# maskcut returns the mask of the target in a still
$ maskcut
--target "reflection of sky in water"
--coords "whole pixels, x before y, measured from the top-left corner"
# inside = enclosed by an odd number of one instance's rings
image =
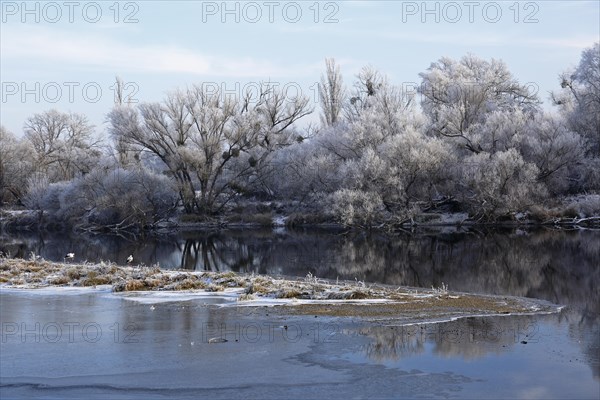
[[[474,329],[466,327],[464,321],[450,323],[455,333],[457,328],[462,334],[446,336],[434,328],[425,328],[426,333],[420,336],[423,341],[416,346],[414,330],[403,330],[400,326],[393,330],[388,327],[375,328],[369,335],[369,327],[361,332],[375,341],[361,347],[361,351],[344,353],[341,358],[355,364],[379,364],[391,369],[404,370],[416,370],[426,373],[445,373],[450,371],[455,374],[467,376],[473,380],[470,384],[464,385],[459,398],[592,398],[600,392],[600,379],[594,376],[589,361],[598,369],[598,347],[596,347],[595,360],[586,360],[589,355],[582,354],[580,347],[568,338],[568,324],[556,322],[556,316],[530,318],[529,323],[535,324],[535,334],[525,338],[523,325],[509,318],[504,319],[492,340],[470,336]],[[598,335],[586,340],[598,343]],[[388,343],[382,343],[382,337],[387,337]],[[527,339],[527,344],[521,343],[521,339]],[[384,335],[376,334],[385,331]],[[397,335],[389,334],[397,331]]]
[[[345,390],[362,397],[378,392],[383,384],[386,398],[400,392],[411,398],[420,393],[426,393],[425,397],[452,395],[458,398],[592,398],[598,393],[600,381],[591,371],[598,370],[597,332],[587,330],[575,341],[573,335],[574,315],[564,310],[562,315],[468,318],[442,324],[421,324],[404,327],[381,326],[346,320],[333,320],[339,329],[328,329],[331,319],[306,317],[283,318],[271,309],[205,307],[200,300],[149,304],[128,300],[123,296],[106,292],[59,294],[38,294],[33,291],[0,291],[2,303],[1,323],[25,323],[31,332],[36,321],[43,327],[77,323],[73,343],[69,342],[67,329],[59,342],[51,342],[52,330],[40,335],[43,339],[35,343],[36,335],[29,333],[24,344],[18,335],[10,335],[2,344],[2,379],[24,376],[29,381],[43,377],[56,379],[50,385],[105,381],[116,387],[191,387],[207,385],[242,387],[247,391],[268,381],[271,390],[281,384],[288,390],[299,382],[317,388],[315,393],[333,393],[335,399]],[[103,330],[98,342],[82,340],[82,327],[90,322]],[[293,338],[297,327],[302,327],[303,337],[297,341],[283,341],[281,324],[288,324]],[[207,344],[208,337],[219,334],[219,327],[226,325],[225,334],[229,341],[224,346]],[[262,330],[258,342],[243,340],[245,327],[251,325]],[[54,392],[58,398],[69,397],[67,392]],[[319,340],[314,339],[315,328],[320,331]],[[128,396],[135,397],[135,391],[128,391]],[[93,328],[88,337],[96,336]],[[150,392],[138,397],[147,398]]]

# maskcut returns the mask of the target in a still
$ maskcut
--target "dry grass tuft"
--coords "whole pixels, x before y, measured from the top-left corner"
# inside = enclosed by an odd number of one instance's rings
[[[51,285],[55,285],[59,286],[66,285],[70,282],[70,280],[67,276],[61,275],[54,275],[46,279],[46,282]]]
[[[134,280],[130,280],[125,283],[125,290],[128,291],[137,291],[146,290],[147,288],[145,281],[138,279],[132,279]]]
[[[182,280],[178,280],[178,283],[174,286],[174,290],[183,290],[202,289],[206,289],[207,287],[206,283],[200,280],[195,277],[189,277]]]
[[[66,275],[69,279],[74,280],[79,279],[81,276],[81,274],[78,268],[76,267],[71,267],[66,270]]]
[[[276,293],[275,296],[277,298],[287,299],[294,298],[301,298],[308,295],[307,293],[304,293],[299,290],[295,288],[290,288],[288,289],[283,289]]]

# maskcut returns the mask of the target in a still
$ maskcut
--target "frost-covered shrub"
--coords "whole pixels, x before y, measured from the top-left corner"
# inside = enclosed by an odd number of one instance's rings
[[[69,182],[60,182],[49,184],[46,176],[36,176],[31,179],[26,198],[26,205],[31,209],[45,212],[47,216],[61,221],[94,226],[123,228],[142,227],[156,223],[172,215],[178,202],[177,193],[170,178],[140,169],[128,170],[106,166],[100,166],[87,175]]]
[[[33,156],[34,152],[33,148],[27,140],[23,139],[18,139],[4,127],[0,125],[0,206],[12,203],[22,203],[28,185],[27,180],[35,172],[35,160]]]
[[[337,193],[334,197],[339,203],[341,194],[357,198],[357,193],[373,195],[391,213],[405,216],[407,210],[414,208],[412,203],[429,200],[448,189],[449,174],[445,165],[453,159],[450,146],[444,140],[426,136],[419,124],[411,125],[406,123],[406,111],[387,116],[397,121],[387,120],[387,124],[394,125],[394,129],[383,128],[376,120],[384,118],[386,114],[380,111],[376,97],[370,109],[362,110],[357,119],[349,123],[339,123],[325,130],[308,142],[293,145],[276,153],[273,162],[278,172],[273,177],[277,193],[283,197],[288,196],[300,200],[307,200],[310,194],[322,193],[326,195]],[[354,219],[345,214],[344,220]]]
[[[69,182],[63,182],[49,183],[47,176],[44,174],[33,174],[28,180],[27,192],[23,199],[24,205],[30,209],[39,212],[38,223],[61,221],[61,210],[62,206],[60,198],[62,192],[69,186]]]
[[[579,174],[579,190],[582,192],[589,192],[591,191],[600,192],[600,156],[595,158],[588,158],[584,159],[578,167],[577,171]]]
[[[46,208],[44,202],[45,195],[49,185],[48,177],[44,174],[35,174],[27,179],[27,187],[26,194],[23,199],[23,204],[28,208],[32,210],[38,210],[43,212]]]
[[[369,227],[374,225],[383,216],[384,207],[380,196],[376,193],[357,190],[342,189],[337,191],[331,195],[329,200],[333,214],[344,224],[350,226],[358,226]]]
[[[151,225],[173,214],[177,201],[177,192],[172,182],[168,177],[152,173],[142,169],[126,170],[120,168],[112,169],[101,168],[94,171],[79,182],[80,188],[80,196],[85,199],[89,208],[88,217],[90,223],[97,225],[114,225],[122,227]]]
[[[57,182],[49,184],[45,191],[43,199],[44,209],[56,217],[60,217],[60,212],[61,208],[70,206],[67,204],[63,205],[61,201],[61,195],[69,185],[69,182]]]
[[[343,186],[350,189],[355,189],[367,192],[385,192],[387,187],[394,184],[394,174],[389,171],[389,164],[373,149],[370,148],[365,150],[361,157],[349,160],[341,164],[340,173],[343,177]]]
[[[409,129],[402,133],[389,139],[379,148],[383,158],[387,161],[386,174],[390,177],[389,184],[400,192],[400,199],[407,207],[409,201],[429,200],[431,197],[439,194],[438,190],[444,186],[448,178],[447,166],[453,158],[449,147],[445,141],[437,138],[428,137],[413,129]]]
[[[320,147],[319,143],[316,139],[300,143],[296,143],[277,151],[270,162],[273,172],[267,179],[276,197],[294,200],[305,200],[311,193],[330,193],[341,188],[341,182],[344,177],[340,175],[339,168],[343,164],[339,157],[331,152]]]
[[[537,180],[539,170],[534,164],[525,162],[520,154],[514,149],[493,154],[485,153],[475,154],[465,159],[462,169],[462,184],[465,191],[462,195],[462,199],[474,214],[485,216],[489,218],[513,212],[521,211],[544,198],[546,191],[546,187]]]
[[[484,123],[478,124],[473,130],[472,141],[478,149],[490,153],[494,153],[500,151],[506,151],[512,148],[519,149],[529,121],[532,117],[521,110],[519,109],[513,111],[503,110],[492,111],[487,117]]]
[[[583,195],[574,197],[567,200],[567,209],[571,209],[577,212],[579,217],[584,218],[596,216],[600,216],[600,194],[591,194],[589,195]]]

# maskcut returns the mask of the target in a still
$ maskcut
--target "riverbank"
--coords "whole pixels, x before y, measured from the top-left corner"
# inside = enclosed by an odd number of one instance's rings
[[[443,284],[440,288],[425,289],[372,284],[368,285],[362,282],[335,282],[323,280],[309,274],[303,279],[296,279],[250,274],[237,274],[233,272],[203,272],[161,269],[156,266],[120,266],[109,263],[90,264],[56,263],[33,257],[31,260],[0,258],[0,282],[4,288],[33,289],[53,287],[90,287],[107,286],[113,292],[133,292],[150,301],[148,295],[177,291],[188,294],[229,296],[237,306],[286,306],[284,313],[300,315],[317,315],[339,317],[356,317],[385,319],[402,317],[406,320],[441,320],[472,316],[549,313],[559,311],[561,307],[542,301],[518,297],[482,295],[452,292]]]
[[[382,232],[388,234],[396,234],[404,232],[411,232],[417,229],[431,229],[508,228],[531,229],[546,227],[572,229],[570,228],[600,229],[600,215],[580,213],[571,208],[563,210],[556,210],[532,213],[517,213],[490,220],[475,217],[463,212],[424,212],[402,221],[391,222],[387,221],[374,221],[372,226],[348,226],[341,223],[330,215],[308,212],[281,212],[280,208],[273,206],[273,210],[262,212],[251,210],[210,217],[199,215],[185,214],[159,222],[152,226],[123,229],[113,227],[72,225],[70,222],[57,220],[44,216],[40,217],[38,212],[30,210],[0,210],[0,231],[11,232],[75,232],[165,235],[193,231],[212,231],[226,229],[252,229],[261,228],[284,229],[315,229],[336,232]]]

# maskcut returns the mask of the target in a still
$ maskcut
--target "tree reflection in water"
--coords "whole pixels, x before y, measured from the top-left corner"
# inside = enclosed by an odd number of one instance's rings
[[[358,333],[372,338],[373,342],[367,345],[364,350],[368,357],[377,361],[394,360],[419,354],[425,351],[425,346],[427,342],[434,344],[433,353],[449,357],[456,356],[466,359],[476,359],[492,352],[498,354],[502,353],[504,348],[526,341],[533,343],[540,340],[539,326],[534,317],[522,316],[515,316],[508,318],[465,318],[449,322],[437,324],[420,324],[404,326],[380,326],[361,328]]]
[[[178,243],[181,253],[181,260],[180,269],[200,271],[223,271],[223,270],[247,273],[253,271],[256,265],[254,253],[249,252],[247,245],[235,240],[230,240],[225,237],[214,234],[198,239],[187,239],[182,243]]]
[[[189,232],[176,236],[151,237],[136,241],[114,236],[3,234],[0,238],[0,251],[18,257],[28,258],[31,252],[50,260],[62,261],[66,252],[75,252],[77,261],[97,262],[102,260],[125,264],[129,254],[133,254],[136,261],[148,265],[159,264],[162,268],[253,273],[304,277],[309,272],[320,278],[352,280],[429,288],[447,284],[450,290],[494,294],[503,294],[539,298],[574,307],[581,311],[582,320],[597,318],[600,313],[600,231],[565,231],[543,230],[528,232],[518,230],[504,231],[477,231],[446,233],[435,232],[391,237],[382,235],[344,235],[319,231],[287,231],[276,233],[270,230],[232,230],[213,232]]]

